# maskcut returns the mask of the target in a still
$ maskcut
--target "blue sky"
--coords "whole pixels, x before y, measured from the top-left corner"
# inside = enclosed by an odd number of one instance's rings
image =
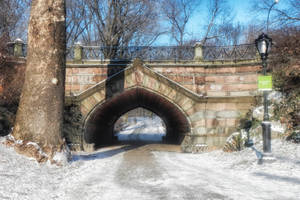
[[[249,23],[256,23],[260,20],[266,20],[267,16],[267,12],[266,14],[258,18],[260,19],[254,19],[258,17],[253,17],[253,13],[251,12],[251,8],[253,4],[253,0],[228,0],[228,6],[229,6],[231,10],[231,14],[235,16],[233,23],[239,23],[243,25],[247,25]],[[187,32],[191,33],[189,34],[188,38],[197,38],[201,37],[202,26],[205,24],[205,19],[206,11],[202,8],[206,8],[206,7],[202,5],[202,7],[200,4],[200,8],[196,9],[192,17],[187,26]],[[156,43],[159,45],[170,45],[174,44],[171,40],[170,42],[169,36],[162,36]],[[279,0],[279,2],[276,6],[277,8],[281,8],[283,7],[286,0]],[[202,3],[206,3],[209,1],[207,0],[203,0]]]

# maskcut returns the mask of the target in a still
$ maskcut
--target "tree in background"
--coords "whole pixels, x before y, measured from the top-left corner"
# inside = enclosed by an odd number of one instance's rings
[[[220,24],[215,25],[215,26],[211,34],[213,36],[206,40],[206,45],[216,46],[220,46],[237,45],[243,43],[248,43],[246,42],[245,41],[245,27],[242,25],[238,23],[235,24],[231,22],[228,22]],[[251,43],[254,41],[250,42]]]
[[[230,12],[230,8],[228,6],[227,0],[210,0],[204,3],[199,0],[195,1],[191,0],[164,0],[162,4],[162,14],[170,25],[170,29],[169,32],[171,36],[175,41],[178,46],[183,46],[186,44],[191,44],[192,42],[199,41],[204,45],[224,45],[237,44],[240,40],[242,33],[242,26],[238,24],[233,24],[232,22],[233,16]],[[186,30],[186,27],[192,16],[195,11],[207,10],[206,22],[203,26],[203,35],[192,39],[188,41],[185,37],[189,34]]]
[[[275,43],[272,49],[271,57],[269,66],[272,70],[273,80],[274,87],[278,90],[283,94],[284,94],[281,102],[275,106],[275,114],[278,119],[282,122],[287,124],[289,138],[295,140],[296,133],[298,130],[298,136],[300,136],[300,31],[299,27],[285,27],[284,29],[272,30],[270,34],[272,38]]]
[[[230,10],[227,4],[227,0],[210,0],[208,6],[208,11],[207,22],[208,22],[205,26],[205,31],[203,36],[201,40],[202,45],[206,45],[209,42],[210,45],[214,44],[214,46],[216,42],[211,39],[218,39],[220,42],[221,38],[220,33],[231,22],[233,17],[232,16],[230,12]]]
[[[161,7],[163,15],[169,23],[170,25],[170,30],[168,31],[176,42],[178,46],[183,46],[185,41],[185,37],[187,34],[186,30],[186,26],[199,3],[198,1],[190,0],[163,0],[162,3],[162,7]]]
[[[140,45],[147,46],[154,42],[157,37],[161,34],[158,24],[157,2],[153,0],[78,0],[67,0],[67,42],[71,45],[76,42],[80,41],[86,44],[106,47],[103,53],[106,58],[113,58],[117,53],[117,47],[126,47],[130,45]]]
[[[88,44],[100,45],[101,46],[110,47],[109,51],[105,52],[105,56],[110,58],[115,56],[116,52],[115,47],[126,47],[130,45],[141,45],[146,46],[152,43],[160,33],[158,27],[158,17],[156,5],[156,2],[152,0],[95,0],[85,0],[88,10],[89,17],[85,18],[87,26],[81,37],[84,42]]]
[[[6,35],[5,37],[9,36],[9,38],[24,37],[25,37],[24,33],[27,26],[27,17],[26,12],[28,11],[29,1],[30,0],[0,0],[0,36]]]
[[[78,41],[81,34],[85,32],[87,27],[90,22],[90,18],[88,8],[85,0],[66,0],[66,29],[67,33],[66,34],[66,38],[67,44],[71,46],[72,45]]]
[[[5,64],[5,63],[7,56],[7,43],[11,41],[11,38],[20,36],[20,34],[18,34],[18,27],[20,27],[25,18],[23,15],[26,9],[27,9],[28,3],[27,1],[19,0],[0,0],[0,66]],[[24,29],[22,32],[24,33]]]
[[[88,45],[102,46],[111,47],[106,49],[105,55],[107,58],[112,57],[116,54],[116,47],[139,46],[137,45],[146,46],[151,45],[160,35],[168,33],[173,38],[177,45],[182,46],[186,44],[191,44],[187,40],[188,33],[186,27],[195,12],[204,10],[208,10],[207,18],[205,23],[202,27],[202,35],[192,39],[191,41],[200,41],[205,45],[219,45],[236,44],[242,27],[241,25],[232,23],[233,16],[231,13],[226,0],[210,0],[205,3],[200,0],[165,0],[161,1],[155,0],[66,0],[66,11],[67,15],[66,19],[67,41],[68,47],[79,41]],[[14,37],[20,37],[26,40],[26,21],[28,15],[25,11],[29,9],[30,0],[23,1],[19,0],[3,0],[0,2],[9,2],[5,9],[6,14],[3,14],[7,19],[11,12],[18,17],[11,18],[19,19],[17,23],[10,23],[10,28],[14,33]],[[168,31],[161,27],[166,22],[169,24]],[[15,11],[11,11],[10,7],[15,7]],[[14,4],[18,6],[11,6]]]
[[[19,140],[36,142],[48,156],[48,159],[52,159],[55,152],[62,150],[63,146],[62,132],[63,126],[64,87],[65,75],[65,52],[66,48],[65,11],[65,0],[59,0],[47,1],[41,0],[32,0],[28,36],[28,46],[27,63],[25,75],[25,80],[19,105],[14,128],[12,135]]]
[[[279,26],[280,27],[295,26],[299,26],[300,24],[300,1],[298,0],[279,0],[279,4],[283,4],[285,5],[280,7],[275,5],[272,9],[270,13],[270,17],[269,22],[270,27],[276,27],[277,30]],[[275,1],[273,0],[254,0],[252,4],[252,11],[258,15],[262,15],[266,17],[265,18],[263,18],[267,20],[267,16],[268,12],[272,5]],[[268,21],[263,21],[262,26],[265,27],[267,22]]]
[[[280,24],[285,25],[294,25],[299,26],[300,24],[300,1],[298,0],[288,0],[287,3],[288,7],[283,9],[279,9],[276,7],[274,8],[275,14],[275,21],[278,21]]]

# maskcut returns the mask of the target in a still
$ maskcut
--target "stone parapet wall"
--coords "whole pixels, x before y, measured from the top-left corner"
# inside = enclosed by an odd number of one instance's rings
[[[190,66],[184,67],[182,66],[176,67],[176,65],[173,67],[168,66],[164,67],[160,67],[152,66],[153,70],[178,83],[184,87],[200,95],[212,97],[233,96],[252,96],[256,95],[257,87],[257,74],[260,69],[260,65],[230,66],[198,66],[188,67]]]
[[[185,88],[199,95],[211,97],[224,97],[247,96],[253,96],[257,95],[257,81],[258,73],[260,70],[260,66],[257,62],[239,63],[221,63],[215,64],[212,62],[211,64],[195,63],[186,63],[182,64],[174,63],[160,63],[145,63],[146,66],[152,69],[156,72],[179,84]],[[75,64],[67,65],[66,86],[66,93],[67,95],[80,93],[100,82],[105,80],[109,76],[115,74],[111,72],[114,68],[126,68],[131,64],[107,64],[99,63],[97,66],[96,62],[89,66],[89,62],[84,64],[77,65]]]
[[[71,67],[73,68],[68,67],[66,70],[66,83],[65,87],[66,91],[66,95],[70,95],[72,91],[73,94],[77,94],[87,89],[104,80],[107,78],[107,67],[93,67],[85,68]]]

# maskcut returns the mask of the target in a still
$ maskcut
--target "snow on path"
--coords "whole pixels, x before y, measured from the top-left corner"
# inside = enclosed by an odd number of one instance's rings
[[[229,161],[222,163],[219,157],[213,157],[212,153],[208,153],[202,154],[200,159],[197,155],[189,154],[190,155],[174,154],[171,158],[170,154],[158,152],[156,154],[158,160],[165,163],[164,167],[168,172],[169,177],[174,177],[164,183],[169,186],[176,185],[181,186],[177,183],[184,183],[185,187],[192,188],[197,191],[205,190],[208,193],[213,192],[230,199],[300,199],[300,170],[288,167],[281,169],[277,169],[272,166],[274,164],[264,164],[264,166],[256,166],[255,169],[244,169],[228,164],[234,162],[232,156]],[[193,199],[201,199],[202,195],[201,193]],[[291,172],[286,171],[291,169]],[[237,163],[239,164],[243,165],[243,163]]]
[[[125,128],[115,134],[117,135],[119,141],[156,141],[158,142],[163,140],[163,136],[167,135],[166,134],[166,130],[164,126],[163,128],[163,122],[158,116],[153,118],[145,117],[132,117],[128,118],[128,122],[122,125]]]
[[[66,166],[62,167],[51,166],[46,164],[40,165],[29,159],[15,153],[13,149],[0,144],[0,199],[32,200],[49,199],[77,200],[94,199],[109,200],[120,199],[129,200],[140,199],[144,200],[167,199],[173,200],[186,199],[288,199],[300,199],[300,145],[272,140],[273,153],[276,158],[275,162],[258,165],[255,153],[250,149],[234,153],[225,153],[221,151],[217,151],[199,154],[187,154],[163,151],[157,151],[155,145],[135,146],[120,146],[105,148],[91,154],[79,153],[73,156],[73,161]]]

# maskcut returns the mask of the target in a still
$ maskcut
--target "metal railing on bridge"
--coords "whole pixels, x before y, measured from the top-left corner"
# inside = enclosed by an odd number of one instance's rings
[[[211,61],[232,61],[256,59],[256,55],[257,51],[254,44],[247,44],[227,46],[203,46],[198,44],[194,46],[140,46],[118,47],[85,46],[78,44],[67,48],[66,56],[68,60],[98,60],[103,61],[105,60],[124,61],[132,60],[136,58],[140,58],[147,61],[161,61],[165,60],[174,61],[190,61],[194,60]],[[10,55],[21,57],[26,57],[27,51],[27,46],[28,45],[17,39],[15,42],[8,43],[8,48]]]
[[[256,48],[254,44],[245,44],[241,45],[223,46],[222,47],[218,46],[203,46],[203,59],[206,60],[210,61],[219,60],[243,60],[254,59],[256,56],[256,52],[257,52]]]
[[[114,60],[131,60],[137,58],[144,60],[154,61],[167,60],[193,60],[194,56],[194,48],[191,46],[184,46],[180,47],[172,46],[140,46],[118,47],[110,47],[88,46],[81,46],[82,55],[82,59],[89,60],[103,60],[107,59]],[[76,59],[76,55],[69,55],[68,59],[72,59],[72,56],[74,56],[73,59]],[[79,51],[77,46],[74,47],[74,52]]]

